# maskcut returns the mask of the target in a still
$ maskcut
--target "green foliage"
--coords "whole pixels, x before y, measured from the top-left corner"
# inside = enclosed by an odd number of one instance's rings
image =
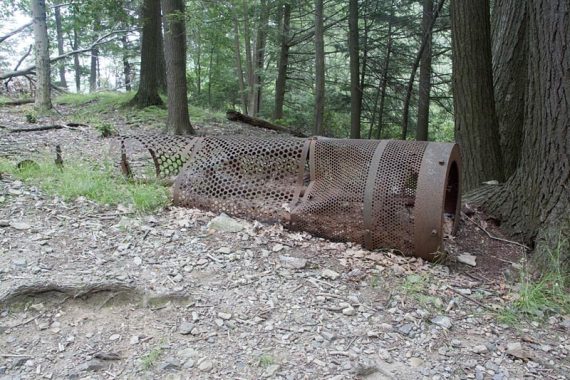
[[[271,355],[267,354],[264,354],[259,357],[259,366],[264,368],[268,367],[273,364],[274,364],[274,359]]]
[[[113,125],[111,123],[103,122],[102,122],[97,124],[96,123],[95,127],[100,133],[103,138],[114,136],[118,133],[117,132]]]
[[[50,161],[46,160],[39,161],[37,165],[27,165],[17,169],[13,163],[4,159],[0,159],[0,172],[8,173],[22,180],[41,188],[49,194],[61,196],[64,200],[73,200],[83,196],[98,203],[113,205],[121,204],[132,205],[134,209],[140,212],[149,212],[164,206],[169,202],[168,190],[158,184],[143,184],[131,183],[117,173],[109,163],[93,166],[85,162],[77,160],[70,160],[64,164],[63,170]]]
[[[541,319],[551,314],[570,314],[570,273],[563,270],[564,251],[568,249],[568,241],[559,236],[558,240],[554,242],[553,246],[548,245],[540,247],[532,254],[541,256],[544,264],[539,274],[533,274],[530,265],[525,260],[521,265],[518,282],[510,297],[512,301],[498,314],[499,320],[507,323],[513,323],[525,318],[536,319]]]
[[[37,113],[33,112],[28,112],[30,113],[26,113],[25,116],[27,122],[33,124],[37,123]]]
[[[158,346],[153,349],[146,354],[141,360],[143,369],[148,370],[155,366],[155,365],[160,357],[161,357],[163,352],[162,347]]]

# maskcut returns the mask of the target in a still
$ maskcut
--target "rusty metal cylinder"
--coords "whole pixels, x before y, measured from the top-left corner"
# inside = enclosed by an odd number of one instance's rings
[[[171,138],[160,140],[138,136],[135,139],[150,151],[157,173],[178,173],[173,188],[174,204],[227,213],[234,216],[284,224],[289,229],[307,231],[315,235],[337,241],[353,241],[371,249],[382,248],[395,249],[406,255],[418,256],[431,261],[437,259],[445,235],[454,233],[459,218],[461,161],[457,144],[390,140],[358,140],[311,138],[307,139],[286,137],[264,138],[238,136],[186,138],[177,142]],[[175,170],[171,168],[173,160],[180,163]]]

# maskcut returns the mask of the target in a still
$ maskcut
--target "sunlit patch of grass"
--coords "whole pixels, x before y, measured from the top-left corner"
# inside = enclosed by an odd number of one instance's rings
[[[157,183],[133,183],[122,177],[109,163],[97,165],[90,164],[84,161],[69,160],[62,169],[49,160],[38,160],[35,165],[25,165],[18,169],[15,164],[5,159],[0,159],[0,172],[8,173],[26,182],[39,187],[49,194],[57,195],[66,200],[74,200],[81,196],[101,204],[116,205],[120,204],[132,205],[135,210],[141,212],[149,212],[164,206],[169,202],[168,190]]]
[[[270,365],[274,364],[274,359],[271,355],[265,354],[264,354],[259,357],[259,366],[263,368],[269,367]]]
[[[156,347],[150,351],[144,356],[143,356],[141,360],[143,369],[148,370],[156,365],[157,361],[161,357],[163,352],[162,348],[159,346],[157,347]]]

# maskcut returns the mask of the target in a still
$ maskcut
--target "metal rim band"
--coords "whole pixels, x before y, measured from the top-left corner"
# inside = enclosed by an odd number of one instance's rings
[[[372,208],[372,204],[374,192],[374,187],[381,159],[385,149],[389,141],[387,140],[380,140],[376,148],[368,170],[368,173],[365,187],[363,207],[363,220],[365,229],[364,234],[364,243],[366,248],[371,249],[373,248],[372,235],[372,230],[374,226],[372,218],[373,211]],[[383,207],[381,203],[379,207]]]

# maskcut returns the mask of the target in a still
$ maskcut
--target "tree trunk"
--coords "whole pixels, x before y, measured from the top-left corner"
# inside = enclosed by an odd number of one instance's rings
[[[255,62],[253,87],[252,112],[252,116],[256,116],[260,113],[262,99],[263,77],[265,54],[267,35],[267,26],[269,18],[267,0],[261,0],[259,7],[260,8],[258,24],[256,36],[255,49],[255,56],[254,58]]]
[[[160,0],[144,0],[142,8],[142,19],[143,25],[142,32],[141,55],[140,81],[138,90],[131,103],[142,108],[154,105],[162,105],[163,103],[159,95],[158,72],[157,68],[159,65],[159,32],[161,27],[160,14]]]
[[[196,43],[196,47],[195,52],[196,52],[195,65],[195,69],[194,69],[196,77],[196,94],[199,98],[201,95],[201,83],[202,85],[201,76],[202,67],[201,64],[201,56],[202,48],[200,31],[198,31],[193,34],[194,36],[194,42]]]
[[[54,14],[55,18],[56,30],[56,35],[58,50],[58,54],[60,55],[64,54],[64,47],[62,26],[60,6],[60,0],[56,0],[55,3]],[[60,79],[60,86],[67,89],[67,84],[65,76],[65,65],[63,61],[61,61],[58,66],[58,68]]]
[[[212,72],[213,68],[213,58],[215,50],[215,48],[214,44],[212,44],[210,50],[209,58],[208,75],[208,91],[207,95],[208,99],[208,108],[210,109],[212,108],[211,99]]]
[[[541,231],[553,230],[562,232],[561,239],[570,239],[570,141],[570,130],[567,125],[570,118],[570,5],[567,0],[534,0],[524,2],[528,7],[528,24],[525,29],[527,48],[525,76],[513,78],[525,86],[524,95],[524,110],[522,128],[522,144],[519,162],[515,171],[505,184],[502,191],[495,194],[488,202],[488,209],[503,220],[502,226],[506,227],[526,241],[531,241]],[[509,73],[520,68],[504,66],[517,65],[521,62],[515,59],[496,66],[498,79],[503,77],[501,69]],[[518,44],[511,33],[496,34],[499,39],[496,43],[511,44]],[[569,251],[560,252],[568,260]],[[521,26],[517,23],[511,23],[514,30]],[[515,6],[523,8],[524,4],[518,1]],[[502,108],[507,114],[511,114],[512,110]]]
[[[528,18],[526,1],[500,0],[495,0],[494,10],[492,20],[492,39],[494,86],[495,101],[499,125],[501,148],[505,173],[506,178],[514,173],[520,157],[523,137],[524,109],[524,101],[526,88],[528,39],[526,33]]]
[[[73,56],[74,58],[74,64],[75,80],[75,84],[77,93],[81,93],[81,67],[78,53]],[[79,38],[76,25],[75,27],[74,25],[73,34],[73,50],[77,50],[79,47]]]
[[[98,53],[98,49],[99,48],[95,47],[91,50],[90,68],[89,87],[89,92],[92,93],[96,91],[97,89],[97,81]]]
[[[46,9],[45,0],[33,0],[31,3],[32,9],[33,25],[36,67],[37,87],[35,97],[35,106],[40,110],[52,109],[51,96],[50,65],[49,58],[49,52],[48,37],[46,19]]]
[[[421,56],[420,65],[418,101],[418,110],[416,132],[416,141],[428,141],[429,112],[430,98],[431,76],[432,46],[432,39],[431,26],[433,15],[433,0],[423,0],[422,32],[427,38],[426,45]]]
[[[254,82],[255,82],[253,61],[251,43],[251,35],[249,21],[249,12],[247,0],[243,0],[244,22],[244,36],[246,55],[246,65],[248,88],[248,115],[254,115]]]
[[[248,115],[247,99],[247,95],[245,91],[245,86],[244,82],[243,73],[241,53],[241,49],[239,37],[239,25],[238,21],[237,16],[234,15],[234,43],[235,47],[236,67],[236,74],[238,78],[240,97],[242,105],[242,112]]]
[[[157,76],[158,89],[159,93],[163,93],[163,94],[167,92],[166,64],[165,51],[164,40],[163,27],[164,23],[159,12],[160,21],[158,26],[159,30],[157,31],[158,41],[158,46],[157,50],[158,58]]]
[[[121,39],[123,50],[123,70],[125,86],[126,91],[131,91],[131,65],[129,61],[129,47],[127,37],[126,35],[122,35]]]
[[[387,40],[386,53],[384,62],[381,82],[379,85],[378,91],[380,92],[380,101],[377,114],[378,114],[378,126],[376,130],[376,139],[380,139],[383,124],[383,120],[388,80],[388,75],[392,50],[393,36],[392,37],[393,23],[393,17],[394,7],[392,2],[392,12],[389,23],[388,28],[388,35]],[[374,124],[374,119],[372,119],[370,129],[371,127],[371,132]],[[378,100],[376,98],[375,107],[378,103]]]
[[[483,181],[496,180],[502,182],[504,179],[499,140],[498,122],[495,110],[493,91],[490,37],[489,0],[477,0],[471,1],[453,0],[451,4],[452,40],[453,52],[453,87],[455,118],[455,131],[456,139],[462,148],[463,158],[463,190],[467,191],[481,185]]]
[[[323,18],[324,20],[323,0],[315,0],[315,81],[315,101],[314,124],[313,134],[320,135],[323,133],[324,120],[325,82],[325,66],[324,43],[324,29]]]
[[[183,17],[185,11],[184,0],[163,0],[162,4],[165,17],[165,48],[166,55],[168,107],[168,113],[167,128],[178,135],[191,134],[195,134],[189,119],[187,92],[186,71],[186,36],[185,21]]]
[[[286,79],[289,57],[289,39],[291,8],[290,3],[285,3],[283,6],[283,16],[280,34],[280,54],[278,64],[278,72],[275,87],[275,101],[274,120],[283,119],[283,111],[286,86]]]
[[[358,0],[349,0],[349,14],[348,18],[349,28],[349,38],[348,42],[350,74],[351,100],[351,122],[350,137],[353,139],[360,139],[360,121],[362,101],[362,90],[359,83],[360,79],[359,44],[358,21]]]

